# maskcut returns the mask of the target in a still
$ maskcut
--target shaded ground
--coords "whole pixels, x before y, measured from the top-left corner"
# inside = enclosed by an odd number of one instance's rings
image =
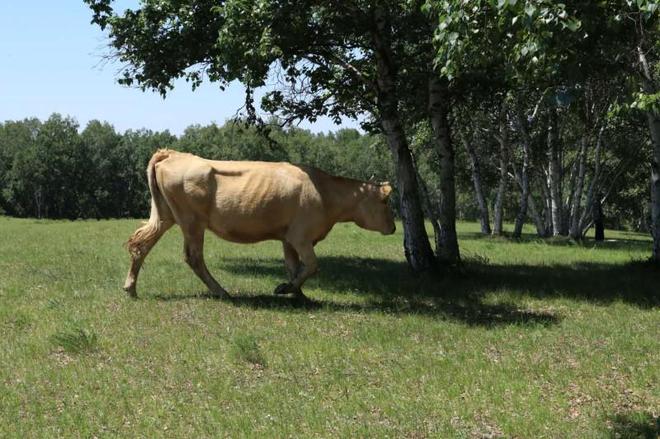
[[[578,263],[567,266],[556,264],[541,266],[519,265],[498,265],[479,262],[466,263],[461,270],[436,277],[428,276],[419,279],[413,276],[405,263],[382,259],[331,256],[318,258],[321,271],[311,282],[317,283],[320,288],[332,291],[349,291],[380,296],[387,299],[423,297],[438,302],[477,303],[487,293],[497,289],[506,289],[517,295],[539,298],[563,297],[600,304],[622,301],[644,308],[660,306],[660,272],[641,262],[633,262],[623,265],[600,263]],[[281,276],[283,272],[281,261],[274,259],[247,260],[238,258],[223,261],[223,268],[238,275],[263,276]]]
[[[617,301],[628,303],[644,309],[658,307],[660,303],[660,273],[642,262],[632,262],[625,265],[616,265],[601,263],[579,263],[568,266],[555,264],[544,266],[514,265],[496,265],[483,262],[468,262],[460,270],[442,275],[418,278],[411,274],[406,264],[385,259],[328,256],[319,258],[321,272],[309,282],[316,287],[331,292],[347,292],[371,296],[365,303],[348,303],[312,299],[305,301],[255,292],[251,294],[236,293],[230,302],[235,305],[256,308],[270,308],[285,311],[331,311],[378,312],[421,315],[462,322],[469,325],[488,326],[511,324],[534,324],[549,325],[559,322],[559,317],[549,312],[534,312],[521,309],[513,303],[490,304],[483,301],[484,296],[495,290],[506,290],[512,295],[538,298],[567,298],[604,305]],[[233,258],[223,260],[222,265],[225,270],[239,276],[262,277],[272,278],[283,275],[282,262],[276,259],[254,259]],[[155,298],[165,301],[181,300],[193,297],[209,298],[205,293],[197,292],[171,296],[160,295]]]
[[[660,418],[645,412],[633,412],[635,413],[621,414],[611,417],[609,420],[611,431],[610,437],[620,439],[657,439],[660,435]]]

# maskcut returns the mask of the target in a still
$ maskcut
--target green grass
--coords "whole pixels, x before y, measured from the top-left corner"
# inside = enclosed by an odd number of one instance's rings
[[[660,274],[642,262],[651,252],[647,236],[608,231],[608,242],[576,244],[566,240],[538,240],[529,234],[519,241],[481,237],[476,224],[459,224],[460,242],[466,264],[461,271],[438,277],[413,278],[402,259],[401,232],[387,238],[342,223],[317,248],[321,270],[304,288],[311,304],[270,294],[285,277],[279,242],[238,246],[208,236],[205,252],[209,269],[236,298],[228,303],[207,297],[202,284],[183,261],[180,231],[172,229],[150,254],[138,284],[139,300],[131,300],[120,290],[129,261],[122,243],[140,222],[134,220],[69,222],[0,219],[0,437],[216,437],[221,436],[320,437],[657,437],[660,406]]]

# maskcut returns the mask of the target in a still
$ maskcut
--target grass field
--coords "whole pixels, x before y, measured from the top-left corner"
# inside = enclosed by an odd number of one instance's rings
[[[460,242],[466,264],[460,272],[416,279],[408,271],[402,257],[401,233],[385,237],[342,224],[317,246],[321,270],[304,288],[312,303],[271,296],[271,290],[285,278],[279,242],[240,246],[207,236],[206,257],[211,272],[236,298],[228,303],[209,298],[200,282],[183,262],[181,233],[173,228],[150,254],[138,284],[139,300],[131,300],[120,290],[129,260],[121,244],[139,223],[134,220],[66,222],[0,219],[0,437],[286,437],[382,436],[397,437],[657,437],[660,406],[660,274],[641,262],[650,254],[650,240],[639,234],[608,232],[609,242],[577,244],[564,240],[540,241],[529,235],[519,242],[480,237],[476,224],[459,224]]]

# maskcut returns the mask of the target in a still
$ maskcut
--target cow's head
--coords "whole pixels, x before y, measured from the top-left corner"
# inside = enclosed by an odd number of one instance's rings
[[[393,234],[396,228],[392,212],[388,204],[388,200],[393,188],[389,183],[385,182],[380,184],[369,184],[365,191],[365,195],[357,207],[356,218],[357,225],[368,230],[377,231],[385,235]]]

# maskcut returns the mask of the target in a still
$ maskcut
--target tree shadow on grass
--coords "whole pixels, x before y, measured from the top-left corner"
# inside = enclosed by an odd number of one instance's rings
[[[274,309],[286,312],[308,312],[325,311],[348,312],[376,312],[403,315],[422,315],[427,317],[461,322],[470,326],[491,327],[506,325],[550,325],[558,323],[560,318],[552,313],[522,309],[511,301],[511,296],[540,298],[564,298],[604,305],[617,301],[621,301],[641,308],[654,308],[660,305],[660,271],[640,262],[621,265],[586,263],[567,265],[532,266],[520,265],[491,265],[481,262],[466,263],[460,270],[437,276],[414,276],[405,263],[384,259],[328,256],[319,258],[321,272],[307,283],[308,289],[318,288],[331,294],[356,294],[365,296],[363,301],[347,303],[341,301],[315,300],[300,301],[289,297],[279,297],[259,291],[235,292],[229,302],[235,306],[259,309]],[[273,289],[279,279],[285,280],[282,261],[278,259],[231,258],[222,261],[222,268],[238,276],[255,277],[267,277],[274,280]],[[210,294],[202,293],[165,296],[156,296],[157,300],[215,299]],[[504,303],[487,303],[487,294],[503,290],[509,299]]]
[[[418,315],[443,320],[457,321],[472,326],[491,327],[505,325],[540,325],[545,326],[558,323],[559,319],[551,313],[522,310],[510,304],[501,304],[493,305],[476,302],[452,303],[436,299],[430,300],[410,299],[377,301],[373,300],[365,303],[341,303],[311,299],[303,300],[292,298],[282,298],[266,295],[236,296],[232,301],[233,305],[258,309],[279,309],[284,311],[297,310],[313,311],[317,310],[339,312],[374,313],[372,312],[396,315]]]
[[[472,326],[491,327],[505,325],[539,325],[546,326],[558,323],[559,319],[551,313],[522,310],[509,303],[491,304],[485,304],[478,301],[463,300],[459,303],[448,302],[437,298],[403,298],[380,300],[371,300],[364,303],[345,303],[313,299],[309,298],[305,299],[261,294],[244,294],[235,294],[226,302],[238,307],[244,307],[254,309],[268,309],[291,313],[300,312],[328,312],[379,313],[397,315],[419,315],[442,320],[457,321]],[[192,299],[218,299],[207,293],[198,294],[167,295],[156,295],[155,299],[161,301],[176,301]]]
[[[644,439],[655,439],[660,437],[660,418],[655,417],[649,413],[641,412],[622,414],[615,415],[608,420],[611,426],[610,433],[610,437],[614,438],[629,439],[635,438]]]
[[[592,238],[586,238],[581,241],[577,241],[565,236],[542,238],[535,234],[525,233],[519,238],[514,238],[509,235],[497,236],[485,235],[478,232],[465,232],[461,234],[462,239],[481,241],[506,242],[516,244],[536,243],[542,245],[561,247],[577,247],[607,249],[611,250],[628,249],[632,251],[646,252],[650,253],[652,245],[652,241],[648,239],[644,239],[614,238],[607,238],[603,241],[597,241]]]
[[[440,276],[414,276],[403,262],[381,259],[330,256],[319,258],[320,273],[309,281],[311,286],[317,286],[326,291],[338,293],[347,292],[377,296],[384,300],[421,297],[432,298],[450,303],[459,303],[462,299],[472,303],[481,302],[485,295],[494,291],[505,290],[512,294],[543,299],[561,297],[598,304],[607,304],[620,301],[643,308],[652,308],[660,306],[660,271],[644,263],[634,262],[622,265],[587,263],[564,265],[531,266],[523,265],[492,265],[480,262],[466,263],[458,272],[450,272]],[[237,258],[223,261],[223,268],[238,275],[253,276],[283,277],[282,261],[271,259],[254,260]]]

